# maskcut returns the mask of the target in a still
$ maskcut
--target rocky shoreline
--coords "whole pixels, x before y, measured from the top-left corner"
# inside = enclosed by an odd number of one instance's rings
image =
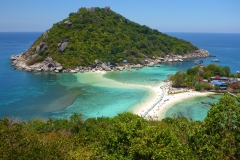
[[[36,54],[29,56],[28,51],[22,53],[18,55],[12,55],[10,58],[15,69],[23,70],[31,72],[54,72],[58,73],[60,72],[67,73],[65,72],[73,73],[82,72],[108,71],[117,70],[121,71],[125,69],[138,69],[143,67],[146,66],[152,67],[161,63],[168,62],[183,62],[185,58],[186,59],[195,58],[204,58],[209,57],[210,53],[206,50],[204,50],[200,49],[202,50],[197,50],[192,53],[185,54],[184,56],[171,54],[163,58],[159,57],[157,58],[153,57],[152,59],[148,58],[144,60],[145,64],[144,65],[138,64],[132,64],[126,63],[122,66],[118,65],[119,64],[110,65],[105,62],[102,62],[96,59],[94,64],[88,67],[81,67],[81,66],[74,69],[64,69],[62,65],[60,63],[56,62],[50,57],[45,58],[42,62],[39,62],[32,65],[28,65],[27,62],[30,60],[37,60],[38,56],[40,55]]]

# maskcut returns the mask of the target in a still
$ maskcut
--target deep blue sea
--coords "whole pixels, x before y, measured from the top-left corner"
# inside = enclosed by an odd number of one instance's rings
[[[0,118],[4,117],[5,115],[19,117],[23,119],[38,118],[46,118],[50,116],[56,118],[69,117],[73,112],[82,113],[85,118],[93,117],[106,116],[111,117],[128,110],[134,105],[149,94],[147,90],[122,88],[114,88],[87,83],[78,79],[86,77],[86,75],[45,73],[36,73],[26,72],[18,70],[14,70],[9,59],[11,55],[20,53],[28,49],[33,42],[42,34],[40,33],[0,33]],[[240,34],[194,33],[166,33],[170,35],[189,41],[200,48],[208,50],[213,55],[221,61],[216,64],[230,67],[231,71],[235,73],[238,70],[240,70]],[[131,72],[110,72],[104,75],[105,78],[115,80],[120,82],[136,84],[153,85],[165,79],[168,74],[173,73],[179,70],[185,70],[194,65],[193,62],[185,62],[181,63],[174,63],[162,65],[159,67],[147,67],[140,70],[134,70]],[[193,114],[190,116],[198,117],[199,110],[193,104],[189,104],[187,110],[187,114]],[[181,113],[185,112],[173,106],[169,111],[169,115]],[[211,63],[211,58],[204,59],[204,65]],[[158,81],[148,81],[148,79],[154,79]],[[207,115],[199,115],[203,117]]]

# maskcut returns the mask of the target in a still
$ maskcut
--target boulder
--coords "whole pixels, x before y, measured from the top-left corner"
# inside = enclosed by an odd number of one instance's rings
[[[153,67],[154,66],[154,62],[150,62],[148,65],[149,67]]]
[[[14,60],[18,59],[19,55],[12,55],[10,58],[10,60]]]
[[[103,67],[104,71],[107,67],[106,63],[102,63],[101,66],[102,69]]]
[[[65,21],[64,24],[69,28],[71,28],[72,24],[73,23],[69,21]]]
[[[60,71],[64,68],[62,66],[58,66],[57,68],[56,66],[56,70]]]
[[[48,37],[48,31],[47,31],[43,33],[43,37],[44,39]]]
[[[121,71],[125,68],[122,67],[116,67],[117,70]]]
[[[38,72],[41,72],[43,70],[39,68],[35,70]]]
[[[48,47],[46,43],[45,42],[41,42],[40,45],[39,44],[36,48],[36,52],[42,51],[47,49]]]
[[[135,65],[133,65],[132,68],[142,68],[143,66],[139,64]]]
[[[64,43],[59,43],[57,49],[57,51],[62,53],[68,45],[68,42],[62,42]]]
[[[55,63],[55,67],[58,67],[62,65],[59,63]]]
[[[30,55],[29,60],[34,60],[38,58],[40,56],[37,54],[35,54],[31,56]]]
[[[50,57],[47,57],[47,59],[46,57],[44,61],[48,63],[54,62],[52,61],[54,60]]]
[[[91,13],[95,13],[95,7],[90,7],[92,8],[88,8],[87,11]]]
[[[110,6],[106,6],[105,9],[106,12],[110,11]]]
[[[42,70],[45,71],[49,71],[49,69],[47,65],[43,65],[45,66],[42,66]]]
[[[75,70],[70,70],[70,73],[77,73],[77,71]]]
[[[50,63],[46,66],[48,66],[48,68],[54,68],[54,64]]]

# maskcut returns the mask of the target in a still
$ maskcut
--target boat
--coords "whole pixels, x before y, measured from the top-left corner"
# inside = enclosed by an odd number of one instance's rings
[[[196,60],[193,62],[197,65],[201,65],[203,62],[203,60]]]
[[[213,59],[210,61],[215,62],[220,62],[220,60],[218,59]]]

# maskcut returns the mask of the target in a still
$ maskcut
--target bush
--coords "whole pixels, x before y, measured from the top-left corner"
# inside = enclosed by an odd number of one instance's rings
[[[202,83],[196,83],[194,87],[196,91],[200,91],[204,88]]]

